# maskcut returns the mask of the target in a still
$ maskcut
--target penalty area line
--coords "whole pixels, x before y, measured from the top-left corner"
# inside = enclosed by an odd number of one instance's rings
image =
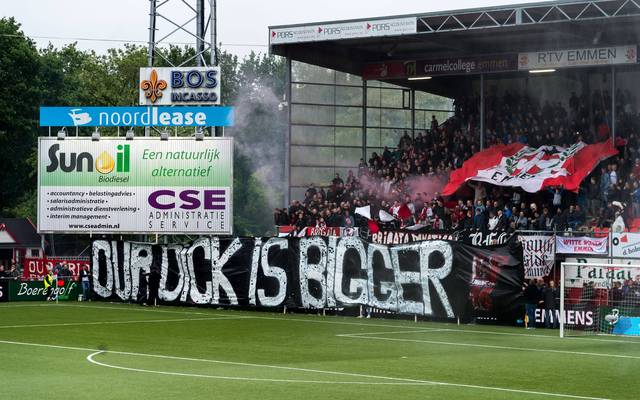
[[[92,360],[96,363],[95,356],[99,354],[110,353],[116,354],[179,360],[205,362],[213,363],[268,368],[334,375],[347,376],[395,381],[399,383],[412,384],[435,385],[450,387],[466,388],[513,393],[528,394],[560,398],[564,398],[588,400],[611,400],[606,398],[575,395],[527,390],[496,387],[457,383],[390,377],[353,373],[281,366],[214,360],[151,354],[95,349],[56,345],[0,340],[0,344],[29,346],[34,347],[49,348],[89,352]],[[291,383],[314,383],[310,381],[304,382],[296,381]],[[174,375],[182,373],[170,373]],[[213,376],[203,376],[211,378]],[[108,366],[110,369],[114,366]]]
[[[640,356],[636,356],[616,354],[585,352],[563,350],[534,348],[518,347],[472,343],[468,343],[450,342],[433,340],[411,339],[394,338],[371,336],[362,336],[356,333],[357,334],[346,334],[336,335],[341,337],[365,340],[376,340],[402,342],[422,343],[442,345],[465,347],[486,348],[491,349],[508,350],[521,351],[542,352],[562,354],[617,358],[632,359],[640,359]],[[381,332],[383,335],[385,332]]]

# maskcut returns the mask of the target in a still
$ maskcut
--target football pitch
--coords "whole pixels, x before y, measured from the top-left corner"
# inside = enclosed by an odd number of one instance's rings
[[[179,307],[147,308],[130,304],[93,303],[11,303],[0,306],[0,399],[332,399],[636,399],[640,398],[640,339],[595,336],[560,339],[555,330],[527,331],[521,328],[420,322],[293,314],[282,314]]]

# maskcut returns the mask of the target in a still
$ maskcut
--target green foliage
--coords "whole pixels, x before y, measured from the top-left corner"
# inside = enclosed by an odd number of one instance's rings
[[[237,152],[234,159],[234,234],[242,236],[259,236],[267,234],[273,228],[273,221],[272,216],[266,205],[267,201],[263,185],[252,173],[252,169],[250,159],[244,155]]]
[[[2,18],[0,23],[0,79],[3,83],[0,87],[0,141],[0,147],[4,150],[3,155],[0,159],[0,169],[2,176],[0,188],[0,194],[1,209],[5,209],[16,205],[16,201],[24,195],[26,189],[35,188],[35,179],[27,173],[28,167],[26,161],[33,152],[36,138],[37,117],[38,107],[42,94],[39,76],[41,65],[37,51],[32,41],[26,38],[13,18]]]
[[[110,50],[104,55],[78,49],[75,43],[59,48],[50,45],[38,51],[33,42],[20,31],[20,26],[13,18],[2,18],[0,23],[0,78],[5,84],[0,87],[0,147],[6,150],[0,160],[2,179],[0,202],[0,216],[31,217],[35,221],[37,197],[36,189],[37,137],[48,132],[37,124],[38,106],[125,106],[138,104],[139,67],[147,65],[147,48],[142,46],[130,45]],[[222,77],[222,104],[235,105],[242,118],[240,125],[225,132],[236,139],[234,188],[236,233],[246,235],[261,235],[269,231],[272,224],[269,203],[264,187],[265,177],[265,164],[281,163],[285,145],[279,146],[268,158],[255,156],[260,153],[268,153],[275,143],[282,143],[286,131],[283,118],[273,118],[285,87],[284,61],[275,57],[252,54],[243,60],[228,52],[220,52],[219,61]],[[194,47],[189,46],[172,46],[156,49],[155,66],[196,64]],[[282,167],[269,175],[267,181],[274,192],[281,193]],[[101,133],[108,136],[116,134],[116,128],[102,128]],[[178,135],[192,135],[193,128],[178,129]],[[93,128],[80,128],[80,135],[88,135]],[[142,134],[140,127],[136,134]]]

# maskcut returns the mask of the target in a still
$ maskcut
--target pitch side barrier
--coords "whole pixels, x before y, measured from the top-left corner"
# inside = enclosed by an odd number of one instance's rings
[[[31,280],[27,280],[21,277],[11,278],[0,278],[0,302],[17,301],[75,301],[79,300],[82,293],[81,282],[75,277],[54,277],[50,285],[45,285],[44,279]]]

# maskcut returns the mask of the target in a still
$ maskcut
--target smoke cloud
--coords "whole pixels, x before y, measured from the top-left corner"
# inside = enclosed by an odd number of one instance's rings
[[[263,184],[270,208],[279,207],[283,201],[282,194],[285,190],[284,175],[284,166],[286,123],[286,111],[279,111],[278,107],[280,100],[273,89],[264,84],[259,78],[246,80],[249,84],[241,86],[234,104],[235,110],[235,125],[224,133],[235,138],[235,150],[249,158],[254,168],[254,176]]]

